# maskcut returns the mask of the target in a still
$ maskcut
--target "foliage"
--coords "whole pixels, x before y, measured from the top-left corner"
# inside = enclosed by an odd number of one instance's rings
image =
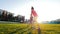
[[[20,22],[22,20],[24,23],[24,19],[25,19],[23,15],[22,19],[20,15],[18,16],[14,16],[14,14],[9,12],[5,10],[1,10],[3,11],[0,11],[1,12],[3,13],[0,13],[0,21],[7,21],[16,22]]]

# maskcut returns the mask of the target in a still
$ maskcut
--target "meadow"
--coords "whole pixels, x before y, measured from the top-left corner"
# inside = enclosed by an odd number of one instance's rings
[[[40,33],[38,31],[37,29],[32,28],[30,27],[33,25],[29,24],[0,24],[0,34],[39,34],[41,33],[42,34],[60,34],[60,24],[39,24],[40,29]],[[34,27],[38,28],[37,27],[38,25],[36,23]]]

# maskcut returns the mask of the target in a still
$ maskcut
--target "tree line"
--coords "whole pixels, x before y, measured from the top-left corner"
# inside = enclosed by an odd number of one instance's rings
[[[14,16],[14,14],[4,10],[3,11],[0,15],[0,21],[8,21],[19,22],[24,22],[25,18],[25,16],[19,16],[21,15]]]

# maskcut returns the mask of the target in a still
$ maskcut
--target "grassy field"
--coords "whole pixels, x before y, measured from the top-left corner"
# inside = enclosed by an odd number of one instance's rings
[[[36,29],[30,27],[32,26],[29,24],[0,24],[0,34],[39,34],[39,32],[42,34],[60,34],[60,24],[39,24],[40,30],[40,31],[37,30],[37,26],[38,26],[36,23],[34,27],[36,27]]]

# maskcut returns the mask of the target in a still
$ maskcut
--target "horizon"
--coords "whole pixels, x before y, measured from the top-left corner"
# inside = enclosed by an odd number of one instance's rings
[[[30,17],[31,10],[31,6],[33,6],[35,11],[37,12],[38,16],[38,21],[40,22],[45,21],[49,21],[59,19],[60,18],[59,14],[60,16],[59,10],[60,12],[60,0],[25,0],[27,1],[23,0],[0,0],[0,9],[6,10],[15,14],[16,15],[21,15],[25,16],[26,19],[29,19]]]

